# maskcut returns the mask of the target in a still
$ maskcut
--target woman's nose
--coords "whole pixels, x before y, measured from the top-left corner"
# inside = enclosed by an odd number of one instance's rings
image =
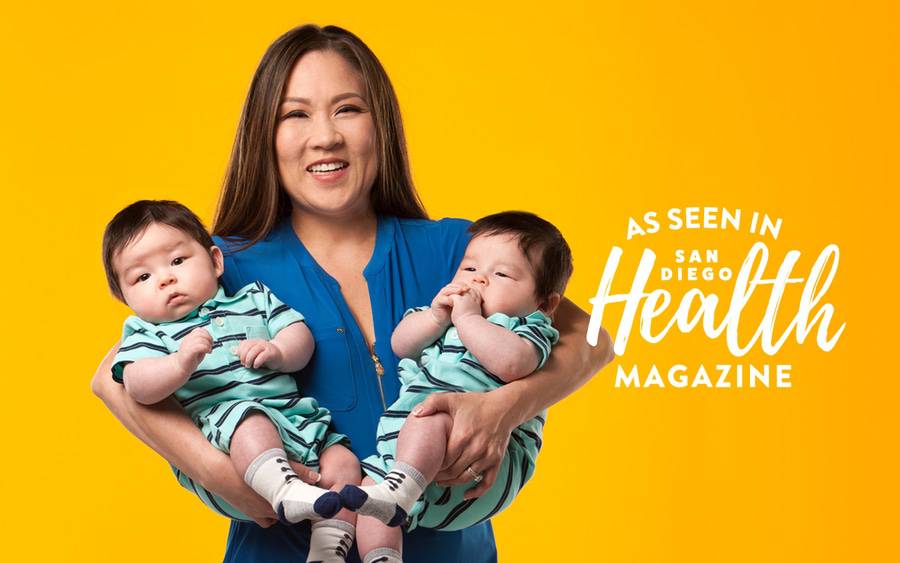
[[[342,137],[335,125],[330,119],[324,118],[315,120],[310,140],[312,147],[324,150],[329,150],[342,143]]]

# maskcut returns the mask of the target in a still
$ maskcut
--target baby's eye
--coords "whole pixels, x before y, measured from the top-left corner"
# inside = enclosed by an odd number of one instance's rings
[[[499,272],[495,272],[495,275],[502,278],[508,278],[510,277],[506,274],[498,271]]]
[[[463,271],[474,272],[475,270],[475,268],[470,266],[468,267],[463,267],[462,269]]]
[[[183,257],[177,257],[172,261],[172,265],[175,266],[182,264],[185,260],[185,258]]]
[[[148,273],[142,273],[137,279],[138,282],[142,282],[146,281],[150,278],[150,274]]]

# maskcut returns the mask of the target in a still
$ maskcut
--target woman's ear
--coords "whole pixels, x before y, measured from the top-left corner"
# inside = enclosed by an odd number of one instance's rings
[[[561,300],[561,296],[558,292],[553,292],[543,301],[539,308],[540,308],[542,312],[549,316],[553,313],[558,306]]]
[[[220,248],[214,245],[209,250],[210,254],[215,270],[217,278],[221,276],[224,272],[224,261],[223,254]]]

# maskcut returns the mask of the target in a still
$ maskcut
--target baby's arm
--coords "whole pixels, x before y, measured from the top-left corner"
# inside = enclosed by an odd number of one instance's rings
[[[272,339],[267,341],[257,339],[245,340],[239,345],[237,353],[242,364],[247,367],[255,368],[266,367],[273,370],[289,373],[300,370],[309,362],[314,350],[314,339],[310,331],[304,322],[294,322],[279,331]]]
[[[508,329],[490,322],[482,316],[480,296],[474,291],[469,291],[453,298],[452,320],[460,339],[469,351],[483,367],[504,381],[509,382],[527,376],[537,368],[540,360],[538,351],[532,343]]]
[[[392,348],[397,357],[419,359],[423,350],[438,339],[450,325],[451,297],[464,291],[461,285],[447,284],[434,299],[429,309],[415,312],[405,316],[394,330],[391,341]]]
[[[164,356],[136,360],[124,366],[122,374],[126,392],[136,401],[146,405],[158,403],[172,394],[184,384],[205,356],[212,349],[212,337],[204,328],[197,328],[187,335],[182,342],[177,352]]]

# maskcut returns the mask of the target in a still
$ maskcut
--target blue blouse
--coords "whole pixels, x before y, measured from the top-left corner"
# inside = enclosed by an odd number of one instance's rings
[[[341,293],[338,282],[316,263],[294,232],[289,220],[281,221],[268,237],[247,249],[229,254],[228,244],[216,236],[215,242],[225,250],[225,273],[220,281],[230,293],[255,280],[262,281],[285,303],[302,313],[315,339],[316,349],[311,362],[297,376],[302,395],[313,397],[332,412],[335,430],[350,437],[352,451],[361,459],[375,453],[376,428],[381,412],[397,398],[400,386],[397,371],[398,360],[390,346],[391,333],[408,308],[429,304],[438,291],[453,277],[469,240],[468,221],[459,219],[427,220],[379,216],[373,254],[363,273],[368,285],[375,331],[374,357]],[[420,528],[404,536],[404,562],[448,563],[452,562],[491,563],[498,559],[490,522],[456,532],[439,532]],[[265,529],[251,523],[232,521],[224,561],[250,563],[280,560],[304,561],[308,550],[309,525],[286,526],[279,524]],[[359,563],[355,545],[347,561]],[[375,369],[377,360],[384,370]]]

